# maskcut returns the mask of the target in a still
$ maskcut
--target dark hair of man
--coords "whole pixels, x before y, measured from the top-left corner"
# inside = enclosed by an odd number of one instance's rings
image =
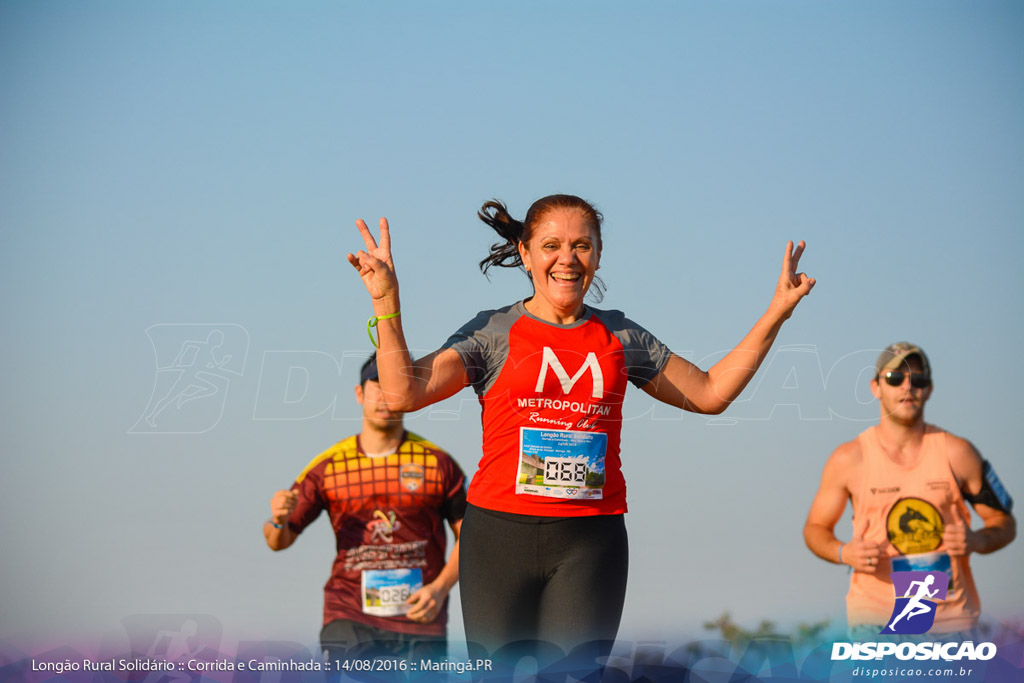
[[[367,375],[367,371],[371,369],[371,366],[375,366],[376,358],[376,351],[362,364],[360,371],[360,386],[364,389],[367,381],[370,381],[370,377]],[[373,367],[373,375],[376,375],[376,367]]]

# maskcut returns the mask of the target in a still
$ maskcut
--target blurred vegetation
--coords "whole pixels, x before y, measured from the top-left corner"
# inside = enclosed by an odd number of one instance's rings
[[[733,620],[730,614],[726,611],[715,620],[703,622],[704,629],[708,631],[718,631],[723,639],[727,641],[733,646],[742,647],[754,639],[775,638],[788,640],[796,647],[813,644],[819,641],[830,624],[828,620],[812,623],[799,623],[793,633],[785,633],[777,630],[774,622],[767,620],[762,620],[755,629],[751,630],[743,628]]]

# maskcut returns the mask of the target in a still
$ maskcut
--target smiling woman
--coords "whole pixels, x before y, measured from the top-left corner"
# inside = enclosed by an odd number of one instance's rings
[[[522,223],[510,216],[505,205],[496,199],[486,203],[477,215],[506,241],[492,245],[490,256],[479,263],[484,273],[492,266],[511,267],[524,267],[535,287],[535,297],[528,302],[527,309],[543,318],[538,308],[546,309],[542,312],[553,316],[556,311],[575,318],[591,285],[595,287],[595,298],[600,301],[603,289],[600,279],[596,277],[601,251],[601,214],[589,203],[573,195],[551,195],[535,202]],[[548,307],[556,302],[558,307]],[[566,323],[572,320],[559,320]]]
[[[531,279],[534,295],[512,305],[480,313],[451,336],[442,348],[413,362],[401,326],[398,281],[391,258],[389,225],[381,218],[379,246],[363,221],[356,221],[367,249],[347,256],[371,295],[380,336],[379,373],[384,399],[391,410],[409,412],[440,401],[471,384],[481,400],[483,431],[482,457],[468,492],[469,505],[462,528],[460,564],[462,604],[467,640],[495,651],[515,641],[545,641],[568,651],[588,642],[609,648],[616,636],[625,596],[629,552],[623,517],[628,507],[620,457],[622,406],[629,381],[660,401],[697,413],[719,413],[740,394],[766,355],[782,324],[815,282],[796,270],[804,245],[787,244],[781,274],[769,308],[735,349],[706,372],[674,354],[652,334],[620,313],[585,306],[584,298],[595,284],[601,256],[601,214],[588,202],[572,195],[552,195],[534,202],[523,221],[515,220],[500,201],[487,201],[477,215],[502,238],[479,265],[485,273],[491,266],[522,267]]]

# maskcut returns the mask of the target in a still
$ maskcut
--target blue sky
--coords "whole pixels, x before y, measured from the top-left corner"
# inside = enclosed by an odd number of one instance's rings
[[[808,241],[803,267],[819,284],[783,329],[771,358],[737,405],[719,419],[682,415],[635,391],[627,397],[622,452],[630,502],[631,578],[622,634],[627,639],[700,636],[702,623],[728,609],[742,623],[844,620],[845,572],[810,555],[800,530],[826,456],[877,418],[863,372],[884,345],[905,338],[928,350],[936,376],[927,419],[973,441],[1019,498],[1024,496],[1024,466],[1019,457],[1017,389],[1024,384],[1013,341],[1022,338],[1024,175],[1024,10],[1017,2],[511,3],[3,3],[0,7],[0,341],[3,470],[0,640],[90,638],[117,631],[126,615],[211,614],[231,636],[315,641],[333,542],[323,520],[286,553],[270,554],[259,532],[273,490],[286,487],[311,458],[359,427],[351,391],[368,348],[369,300],[343,256],[361,246],[353,220],[390,218],[407,335],[416,351],[430,351],[475,313],[529,296],[528,282],[516,272],[478,273],[492,238],[474,212],[494,196],[520,216],[537,197],[563,191],[590,198],[606,216],[601,273],[609,288],[602,307],[622,309],[678,352],[706,367],[740,339],[768,305],[787,239]],[[163,430],[132,430],[175,374],[170,362],[184,340],[204,339],[213,328],[231,331],[226,343],[239,366],[221,374],[218,394],[177,408],[179,422]],[[480,452],[476,397],[469,391],[409,419],[409,427],[448,448],[470,473]],[[1024,618],[1023,542],[973,563],[987,617]],[[668,574],[678,586],[670,598],[646,589]],[[462,635],[456,602],[451,636]]]

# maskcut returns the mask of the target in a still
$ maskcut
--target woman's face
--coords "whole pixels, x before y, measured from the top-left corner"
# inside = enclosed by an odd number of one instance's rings
[[[583,299],[591,284],[599,266],[600,252],[599,239],[596,231],[579,210],[555,208],[545,213],[534,227],[528,244],[520,243],[519,250],[524,265],[531,275],[535,290],[532,312],[540,317],[557,321],[562,317],[579,315],[582,311]]]

